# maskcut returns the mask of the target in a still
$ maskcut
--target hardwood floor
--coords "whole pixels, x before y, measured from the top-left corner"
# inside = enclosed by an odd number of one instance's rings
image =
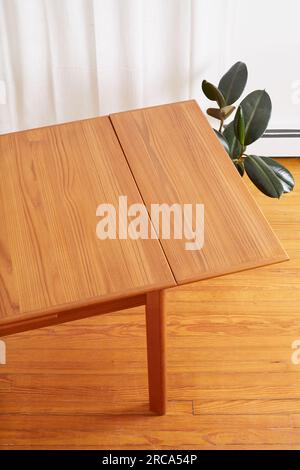
[[[169,393],[168,414],[162,417],[152,416],[148,413],[146,355],[145,319],[143,307],[7,337],[7,365],[0,365],[0,449],[108,448],[113,449],[189,449],[249,449],[272,448],[300,449],[300,365],[292,365],[292,342],[300,337],[300,193],[299,188],[279,201],[268,199],[249,186],[291,258],[289,262],[180,287],[167,293],[168,343],[168,379]],[[299,185],[300,179],[300,160],[285,158],[284,163],[292,170]]]

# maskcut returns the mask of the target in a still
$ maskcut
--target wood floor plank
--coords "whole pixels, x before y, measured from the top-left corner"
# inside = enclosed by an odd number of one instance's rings
[[[212,401],[204,400],[202,401],[194,400],[194,414],[202,415],[241,415],[276,414],[287,415],[300,413],[300,400],[294,399],[281,399],[273,400],[269,398],[265,399],[259,398],[260,399],[246,400],[216,400]],[[300,427],[298,423],[298,427]]]
[[[27,349],[22,351],[22,356],[10,348],[8,362],[5,367],[5,374],[43,374],[46,369],[48,375],[55,374],[70,375],[74,374],[74,354],[77,354],[76,367],[76,373],[85,375],[101,373],[101,371],[113,371],[116,375],[125,373],[144,373],[146,365],[146,356],[144,348],[136,349],[133,357],[132,349],[123,350],[119,348],[112,351],[108,349],[84,349],[78,354],[73,350],[55,349],[41,350],[37,356],[37,349]],[[225,356],[216,360],[211,360],[200,350],[183,349],[171,351],[169,347],[168,358],[168,373],[179,372],[192,372],[205,373],[212,372],[217,374],[228,373],[234,373],[285,372],[298,373],[297,367],[290,362],[290,357],[280,357],[281,360],[275,361],[271,350],[268,356],[261,359],[257,354],[245,360],[233,360],[233,355]],[[243,356],[247,354],[248,350],[243,352]]]
[[[262,399],[282,399],[287,398],[300,399],[300,374],[285,372],[252,373],[248,372],[218,374],[214,372],[200,372],[196,371],[177,372],[173,371],[168,374],[169,390],[168,397],[173,400],[231,399],[254,399],[258,396]],[[0,378],[0,391],[8,391],[13,394],[28,394],[28,400],[33,393],[38,393],[52,399],[57,394],[70,395],[77,400],[87,398],[91,400],[98,399],[104,400],[108,397],[112,400],[144,400],[147,396],[147,381],[144,374],[140,372],[117,374],[113,371],[102,374],[53,374],[49,375],[39,374],[26,375],[2,374]],[[5,409],[5,396],[1,404],[1,409]]]
[[[0,403],[5,401],[5,407],[1,407],[0,417],[7,415],[70,415],[84,416],[87,415],[117,415],[121,416],[126,415],[141,415],[145,416],[154,414],[149,411],[149,406],[148,397],[142,393],[138,400],[133,401],[129,396],[122,401],[120,397],[116,395],[109,400],[102,400],[100,389],[98,397],[92,396],[87,396],[85,401],[81,397],[70,397],[70,393],[60,389],[60,394],[53,394],[49,400],[49,394],[45,395],[42,390],[36,390],[34,394],[15,393],[11,394],[8,393],[4,396],[2,392],[0,398]],[[179,415],[191,416],[193,412],[193,405],[192,401],[174,401],[170,400],[168,404],[168,416]]]
[[[291,450],[291,445],[246,445],[248,444],[240,445],[226,445],[218,446],[203,444],[201,445],[195,444],[192,450]],[[96,451],[103,450],[107,450],[107,446],[97,445],[86,445],[82,446],[78,444],[77,446],[68,446],[68,450],[92,450]],[[28,448],[31,450],[64,450],[65,446],[62,444],[53,446],[45,445],[44,447],[28,444]],[[23,446],[18,446],[0,445],[0,450],[23,450]],[[153,446],[148,447],[143,444],[134,446],[134,450],[155,450]],[[170,445],[161,445],[160,450],[174,450],[174,446]],[[120,446],[116,445],[110,445],[109,450],[120,450]],[[183,445],[180,450],[191,450],[191,445]],[[129,450],[133,448],[132,445],[122,447],[122,450]],[[293,450],[300,450],[300,446],[292,445]]]
[[[9,445],[17,446],[21,443],[29,445],[51,446],[61,444],[62,432],[66,449],[71,441],[73,445],[83,446],[87,445],[104,446],[108,448],[112,445],[116,446],[116,441],[121,439],[124,447],[142,446],[146,448],[158,448],[168,440],[168,445],[174,447],[180,443],[181,446],[193,446],[193,444],[215,447],[227,445],[286,445],[291,444],[300,446],[300,429],[292,426],[290,417],[277,415],[260,416],[230,416],[227,420],[222,416],[196,416],[188,421],[185,417],[173,416],[164,418],[140,416],[73,416],[47,416],[47,429],[43,428],[44,416],[3,416],[0,423],[0,446]]]

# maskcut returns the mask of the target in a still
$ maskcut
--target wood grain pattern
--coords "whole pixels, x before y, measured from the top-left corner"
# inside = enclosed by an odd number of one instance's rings
[[[291,363],[291,342],[300,337],[300,252],[299,215],[300,193],[298,188],[281,201],[268,200],[249,184],[249,187],[270,221],[275,231],[290,253],[290,262],[200,282],[170,290],[167,294],[168,372],[170,397],[167,416],[157,417],[149,416],[146,371],[147,366],[144,309],[140,307],[111,315],[92,318],[11,336],[7,340],[8,363],[0,368],[0,448],[5,449],[118,448],[163,449],[300,449],[300,400],[299,367]],[[300,177],[300,161],[295,159],[283,161],[295,175],[297,182]],[[63,428],[64,442],[60,441]]]
[[[178,284],[286,260],[287,256],[218,142],[194,101],[118,114],[111,117],[117,136],[108,117],[93,119],[12,134],[0,137],[0,212],[3,223],[0,235],[0,334],[9,334],[73,319],[85,316],[89,310],[93,313],[97,305],[113,303],[123,298],[137,296],[156,290],[176,285],[173,272]],[[184,246],[185,240],[161,240],[167,259],[157,240],[98,240],[95,235],[96,207],[102,202],[117,205],[120,194],[128,196],[128,204],[142,202],[141,194],[146,203],[205,203],[205,245],[201,251],[185,251]],[[119,140],[123,146],[126,157],[121,150]]]
[[[166,376],[167,372],[166,359],[166,337],[165,324],[166,320],[165,305],[165,291],[155,291],[147,294],[146,307],[146,326],[147,348],[148,374],[149,396],[150,410],[159,415],[165,415],[167,406],[167,389]]]
[[[153,203],[182,204],[190,204],[203,203],[205,208],[205,239],[203,249],[195,251],[186,251],[185,240],[165,239],[160,240],[178,284],[217,276],[286,260],[287,256],[263,215],[257,206],[198,106],[194,101],[173,104],[115,114],[110,117],[148,210]]]
[[[0,328],[27,319],[50,315],[57,312],[142,294],[155,289],[175,285],[174,280],[158,240],[99,240],[96,236],[96,208],[101,203],[110,203],[116,206],[120,195],[127,195],[129,204],[142,201],[108,117],[104,117],[1,136],[0,141],[0,212],[1,216],[0,255]],[[34,324],[29,321],[28,328]]]
[[[147,398],[144,329],[139,308],[108,318],[85,320],[56,328],[54,324],[90,315],[114,309],[139,305],[145,301],[144,293],[175,285],[172,270],[179,284],[287,259],[285,253],[216,140],[211,145],[212,164],[197,156],[207,150],[207,142],[214,136],[195,104],[190,103],[158,108],[161,130],[157,126],[152,110],[141,111],[129,134],[135,151],[136,144],[150,160],[142,182],[139,167],[130,171],[108,118],[100,118],[0,137],[0,183],[0,212],[4,225],[0,238],[0,332],[8,334],[47,325],[52,327],[9,338],[9,347],[15,348],[15,363],[0,369],[0,448],[61,448],[61,429],[67,437],[64,447],[114,447],[121,437],[119,429],[122,425],[123,447],[189,448],[192,441],[203,448],[237,446],[298,445],[297,436],[300,421],[294,411],[300,398],[298,376],[289,367],[287,347],[297,324],[279,322],[272,338],[261,331],[261,315],[270,316],[269,325],[282,315],[281,297],[268,304],[272,289],[283,286],[278,277],[282,267],[265,268],[258,274],[236,275],[223,280],[208,281],[169,293],[172,314],[170,323],[172,355],[169,373],[171,413],[175,419],[163,418],[158,429],[153,429],[151,421],[144,415]],[[152,202],[203,202],[209,206],[208,216],[209,240],[206,253],[185,252],[179,245],[164,248],[171,266],[171,270],[158,241],[113,243],[95,246],[95,209],[100,202],[113,202],[121,194],[126,194],[130,202],[141,202],[139,191]],[[230,304],[230,295],[236,296],[246,279],[242,306],[246,303],[252,316],[246,325],[238,303]],[[159,192],[148,189],[156,180],[152,173],[156,168],[170,171],[162,174]],[[292,250],[299,251],[299,245],[285,227],[282,233]],[[272,399],[265,417],[256,403],[257,397],[265,401]],[[221,189],[215,195],[210,191],[205,169]],[[221,283],[233,288],[225,293],[226,300],[216,301]],[[232,186],[241,196],[241,202],[251,216],[249,220],[243,216]],[[285,272],[290,275],[290,286],[299,266],[293,261]],[[169,149],[175,152],[174,158],[161,159],[172,139],[177,144]],[[234,418],[224,425],[224,411],[227,400]],[[292,417],[277,412],[275,402],[294,413]],[[201,178],[200,192],[193,177],[186,185],[187,176],[197,173]],[[175,168],[180,156],[189,156],[179,173]],[[262,295],[262,287],[267,272],[272,282]],[[274,222],[281,221],[284,215],[294,216],[294,210],[274,216]],[[140,415],[126,418],[119,416],[124,401],[125,412]],[[225,192],[232,204],[224,209],[221,205]],[[293,309],[298,297],[294,292],[287,303]],[[261,366],[262,358],[270,362],[268,375]],[[241,414],[249,402],[253,411],[250,416]],[[98,414],[113,413],[115,417],[91,417],[94,412]],[[205,193],[210,195],[207,201],[195,199]],[[28,361],[18,362],[24,351]],[[257,279],[261,280],[259,292],[255,292]],[[287,407],[287,400],[294,400],[294,407]],[[168,440],[175,427],[173,444]],[[253,351],[261,359],[252,361]],[[259,323],[259,340],[254,334]],[[205,291],[207,299],[196,296]],[[207,406],[201,415],[202,400]],[[217,154],[223,164],[217,165]],[[249,305],[249,290],[253,298]],[[281,338],[282,331],[290,334]]]
[[[138,296],[133,296],[101,303],[97,299],[94,304],[89,302],[87,306],[84,302],[78,302],[75,307],[69,304],[63,307],[59,306],[53,308],[51,314],[47,314],[47,311],[44,312],[23,320],[18,317],[12,322],[0,326],[0,331],[2,336],[7,336],[25,331],[38,329],[80,319],[116,312],[117,310],[131,308],[136,306],[145,305],[147,296],[142,294]]]
[[[291,343],[300,337],[300,242],[299,219],[300,192],[297,184],[295,191],[278,202],[261,195],[249,182],[249,188],[264,212],[282,243],[287,247],[291,258],[290,262],[204,281],[172,289],[166,293],[168,339],[167,343],[169,398],[167,416],[151,417],[148,407],[147,361],[144,307],[91,318],[7,337],[7,364],[0,367],[0,449],[7,449],[186,449],[300,449],[300,367],[291,363]],[[293,173],[297,182],[300,178],[300,159],[286,159],[282,161]]]

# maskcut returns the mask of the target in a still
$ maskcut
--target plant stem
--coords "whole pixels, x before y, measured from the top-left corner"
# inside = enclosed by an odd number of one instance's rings
[[[223,124],[224,124],[224,120],[221,120],[220,123],[219,132],[222,132]]]
[[[238,163],[242,163],[245,156],[246,158],[247,156],[244,152],[246,151],[246,147],[244,147],[241,154],[240,155],[237,160]]]

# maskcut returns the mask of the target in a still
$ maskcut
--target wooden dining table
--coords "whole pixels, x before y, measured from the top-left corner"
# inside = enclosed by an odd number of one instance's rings
[[[145,305],[150,410],[158,414],[165,414],[167,402],[165,308],[164,293],[167,289],[193,282],[287,260],[288,256],[195,101],[190,100],[24,131],[0,136],[0,337],[4,338],[9,335],[138,306]],[[150,204],[204,204],[204,244],[200,250],[186,250],[186,240],[169,237],[133,238],[99,239],[96,235],[96,208],[102,203],[117,205],[119,195],[127,195],[128,204],[145,204],[151,226]]]

